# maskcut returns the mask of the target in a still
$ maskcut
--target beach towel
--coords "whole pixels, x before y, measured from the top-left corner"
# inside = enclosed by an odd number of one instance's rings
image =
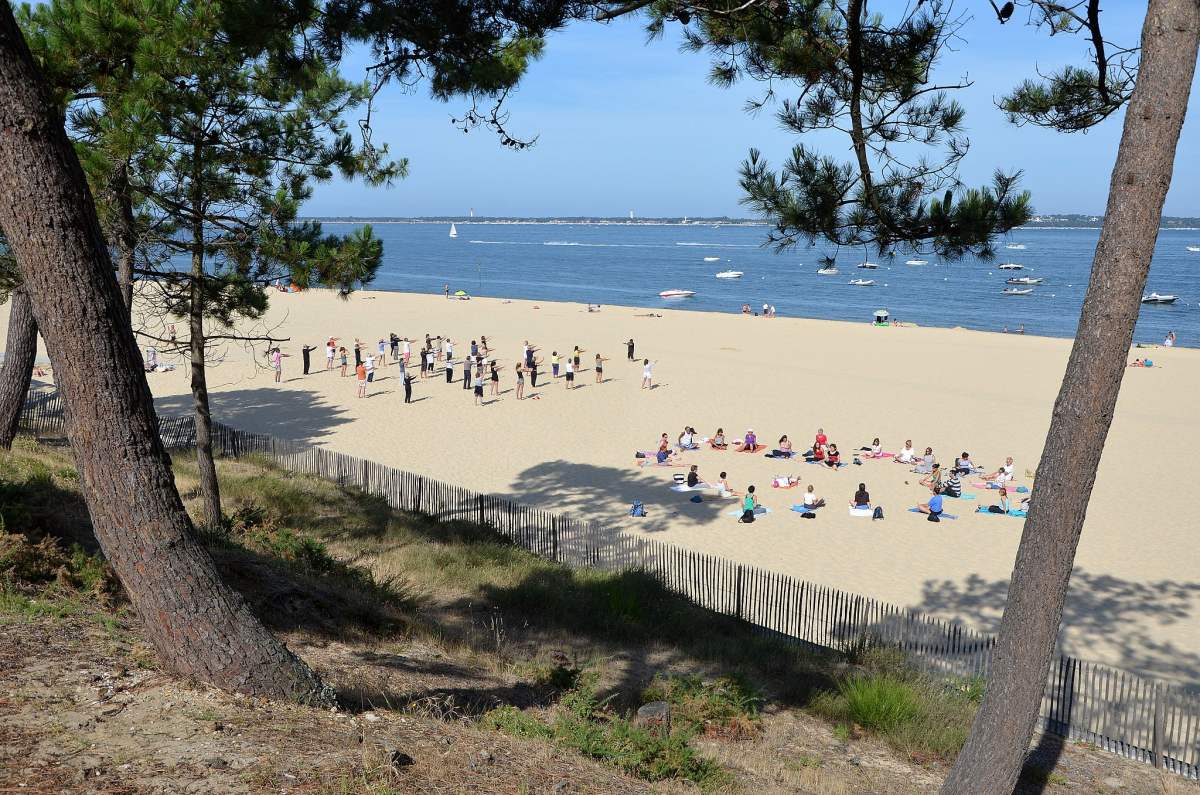
[[[959,516],[949,514],[943,511],[939,516],[939,518],[945,520],[949,519],[950,520],[957,519]],[[924,513],[915,507],[913,507],[908,509],[909,512],[914,513],[920,514]]]
[[[825,460],[806,459],[805,463],[810,464],[819,464],[828,466]],[[840,468],[848,466],[848,463],[844,462],[839,462],[835,467],[840,469]]]
[[[780,489],[788,489],[795,488],[801,484],[798,482],[793,482],[789,483],[786,478],[774,478],[772,481],[772,487]]]
[[[820,510],[819,509],[824,506],[806,506],[802,504],[793,504],[790,510],[794,512],[801,513]]]
[[[873,454],[869,452],[862,452],[860,457],[867,459],[887,459],[894,458],[897,454],[890,452],[882,452],[878,454]]]
[[[1027,513],[1026,511],[1018,509],[1012,509],[1005,514],[992,512],[988,510],[988,506],[979,506],[975,513],[1000,516],[998,515],[1005,515],[1013,517],[1022,518],[1026,517]]]
[[[771,512],[771,510],[764,506],[759,506],[755,511],[755,516],[760,517]],[[739,518],[743,515],[743,511],[741,509],[729,512],[725,515],[733,517]]]
[[[777,458],[782,459],[790,459],[797,455],[795,452],[787,453],[780,452],[778,454],[774,451],[764,454],[764,457],[773,459]]]
[[[972,500],[976,500],[976,495],[967,493],[965,492],[956,497],[952,495],[946,494],[941,495],[945,498],[949,499]]]
[[[682,484],[677,484],[670,487],[672,491],[683,493],[683,492],[702,491],[712,488],[712,487],[706,484],[698,484],[691,488],[684,483]]]
[[[850,517],[871,518],[873,515],[874,510],[870,507],[866,508],[856,508],[852,506],[848,506],[848,513]]]

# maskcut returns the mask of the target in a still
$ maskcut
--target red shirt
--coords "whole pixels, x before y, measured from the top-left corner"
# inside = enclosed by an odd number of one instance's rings
[[[814,446],[813,453],[813,458],[816,460],[823,460],[825,457],[825,450],[823,446],[819,443]]]
[[[827,436],[822,433],[816,435],[815,440],[815,445],[822,446],[827,445]]]

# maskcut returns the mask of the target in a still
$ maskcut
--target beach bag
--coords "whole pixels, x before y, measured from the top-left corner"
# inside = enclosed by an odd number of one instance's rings
[[[739,520],[740,523],[753,523],[755,520],[754,510],[745,510]]]
[[[884,513],[881,505],[874,508],[872,516],[873,520],[879,519],[880,520],[884,519]]]
[[[801,518],[810,519],[816,519],[816,514],[811,511],[807,511],[801,514]]]
[[[686,483],[686,475],[679,473],[675,473],[673,476],[674,483],[677,485],[681,485]]]
[[[632,517],[645,517],[646,513],[643,504],[640,500],[635,500],[632,504],[629,515]]]
[[[645,453],[640,451],[636,451],[638,452],[635,452],[635,459],[644,459],[647,457]]]
[[[987,506],[987,510],[989,513],[1000,514],[1004,513],[1000,506],[997,505]]]
[[[940,522],[940,517],[936,514],[930,513],[927,518],[927,521],[934,522]]]
[[[693,495],[689,501],[693,503],[700,503],[703,501],[701,495]]]

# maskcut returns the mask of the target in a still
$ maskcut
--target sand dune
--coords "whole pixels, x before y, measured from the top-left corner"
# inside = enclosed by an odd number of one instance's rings
[[[325,292],[273,296],[265,324],[285,337],[284,383],[275,385],[262,355],[231,347],[210,374],[215,417],[233,425],[302,440],[716,554],[994,629],[1023,523],[1018,519],[972,513],[992,500],[986,491],[974,502],[946,501],[957,520],[933,524],[905,510],[926,497],[908,468],[882,460],[836,471],[754,455],[705,451],[686,454],[708,479],[725,469],[736,487],[753,484],[773,513],[749,527],[726,515],[733,506],[707,497],[697,505],[667,487],[675,470],[635,466],[633,452],[652,448],[664,430],[673,440],[686,423],[707,437],[720,425],[732,439],[752,426],[769,446],[785,433],[802,449],[820,425],[846,454],[880,436],[889,451],[911,438],[920,448],[930,444],[943,464],[964,450],[990,469],[1012,454],[1018,475],[1036,466],[1070,345],[1067,340],[930,328],[882,328],[839,322],[610,307],[591,314],[581,305],[365,292],[343,300]],[[1083,534],[1067,609],[1064,648],[1086,658],[1173,679],[1200,680],[1200,569],[1188,496],[1200,434],[1195,397],[1200,389],[1200,351],[1153,350],[1156,369],[1128,371]],[[314,374],[301,376],[300,346],[335,336],[349,346],[356,336],[372,344],[391,331],[417,339],[428,333],[453,337],[458,351],[485,334],[502,365],[501,399],[474,407],[470,392],[437,376],[415,386],[416,403],[404,406],[393,366],[380,369],[369,399],[356,399],[353,379],[324,372],[323,349],[313,352]],[[548,375],[551,350],[585,349],[578,390],[567,392],[561,378],[532,390],[538,399],[514,400],[512,368],[526,339],[540,348]],[[771,477],[793,473],[831,503],[812,521],[787,510],[803,491],[771,489]],[[161,412],[188,410],[186,368],[150,377]],[[887,513],[883,523],[850,517],[844,507],[861,481]],[[639,390],[642,355],[656,361],[654,390]],[[607,357],[605,383],[595,385],[590,363],[596,351]],[[625,515],[633,498],[645,502],[650,516],[636,521]],[[639,363],[626,362],[624,342],[634,337]]]

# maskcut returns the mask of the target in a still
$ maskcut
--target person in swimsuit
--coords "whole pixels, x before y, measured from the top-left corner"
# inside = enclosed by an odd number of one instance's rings
[[[930,473],[924,478],[919,481],[919,485],[929,488],[936,493],[941,493],[942,487],[942,475],[940,465],[935,462],[932,466]]]
[[[492,362],[490,366],[491,395],[495,396],[499,396],[499,372],[496,362]]]
[[[709,440],[710,448],[717,450],[725,450],[728,446],[725,440],[723,428],[718,428],[716,434]]]
[[[603,362],[607,361],[607,359],[603,357],[598,353],[595,356],[594,373],[595,371],[595,383],[599,384],[603,382]]]

